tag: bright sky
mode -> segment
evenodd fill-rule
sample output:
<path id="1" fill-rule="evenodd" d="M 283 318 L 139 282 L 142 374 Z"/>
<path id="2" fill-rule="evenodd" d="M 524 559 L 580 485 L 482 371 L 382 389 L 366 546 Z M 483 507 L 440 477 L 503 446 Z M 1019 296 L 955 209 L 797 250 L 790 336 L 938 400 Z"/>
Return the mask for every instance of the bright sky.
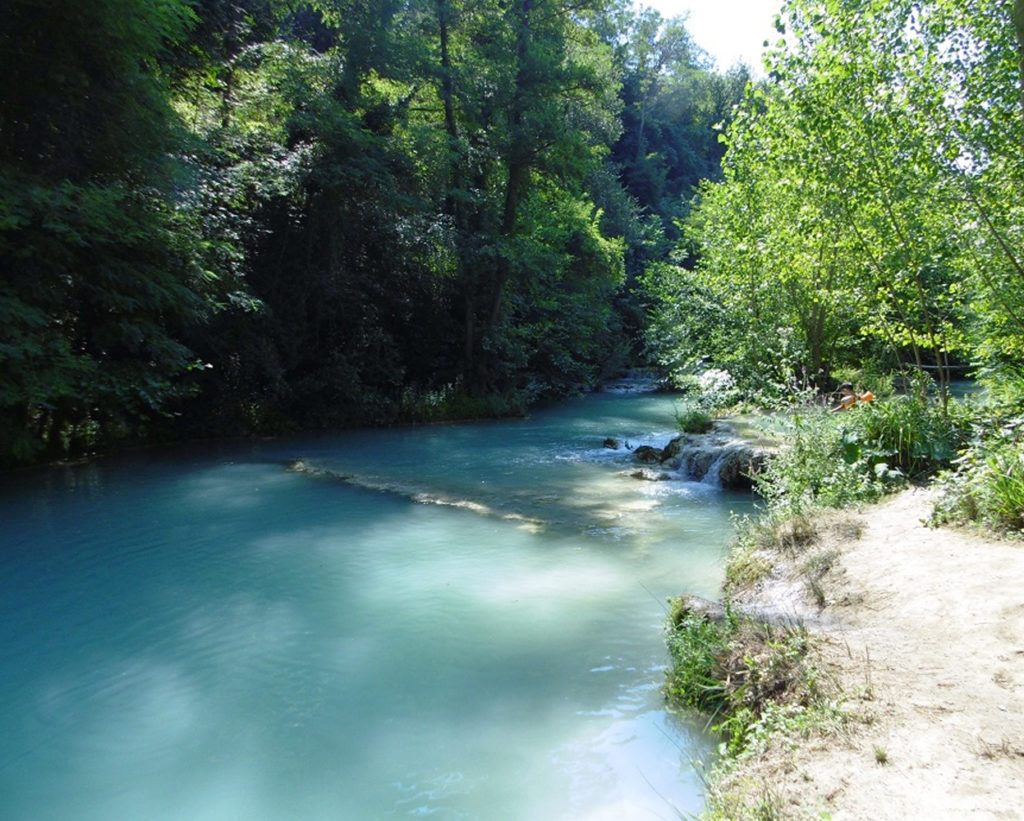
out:
<path id="1" fill-rule="evenodd" d="M 781 6 L 783 0 L 635 0 L 635 5 L 655 8 L 666 18 L 685 15 L 689 11 L 686 27 L 696 43 L 714 57 L 720 70 L 727 70 L 740 60 L 748 64 L 756 75 L 763 75 L 761 64 L 762 45 L 765 39 L 774 42 L 779 36 L 773 26 L 773 21 Z"/>

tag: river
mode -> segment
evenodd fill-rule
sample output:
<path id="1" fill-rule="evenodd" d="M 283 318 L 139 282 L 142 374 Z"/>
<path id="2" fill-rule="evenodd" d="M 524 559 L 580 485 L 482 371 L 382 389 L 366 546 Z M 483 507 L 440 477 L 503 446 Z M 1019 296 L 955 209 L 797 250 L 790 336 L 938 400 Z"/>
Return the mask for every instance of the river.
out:
<path id="1" fill-rule="evenodd" d="M 536 412 L 525 420 L 353 432 L 336 436 L 152 450 L 77 466 L 15 473 L 0 479 L 0 681 L 0 818 L 90 821 L 121 819 L 212 821 L 365 820 L 414 817 L 449 820 L 674 819 L 703 807 L 699 765 L 713 744 L 698 724 L 666 711 L 660 691 L 667 663 L 663 631 L 667 597 L 683 592 L 717 594 L 732 512 L 749 510 L 751 498 L 680 478 L 655 483 L 629 477 L 630 453 L 601 446 L 608 435 L 633 445 L 665 443 L 673 434 L 673 399 L 664 395 L 606 391 Z M 311 472 L 288 470 L 297 459 Z"/>

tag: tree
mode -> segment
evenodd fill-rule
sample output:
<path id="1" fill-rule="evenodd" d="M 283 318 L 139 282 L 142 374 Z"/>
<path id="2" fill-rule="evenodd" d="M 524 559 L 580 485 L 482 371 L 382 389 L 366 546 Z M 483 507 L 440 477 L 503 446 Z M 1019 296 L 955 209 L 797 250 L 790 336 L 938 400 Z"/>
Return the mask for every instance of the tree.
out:
<path id="1" fill-rule="evenodd" d="M 954 230 L 949 237 L 961 253 L 958 273 L 969 294 L 978 322 L 973 352 L 979 362 L 1023 376 L 1021 364 L 1024 360 L 1024 219 L 1021 203 L 1024 192 L 1024 160 L 1019 149 L 1024 135 L 1024 5 L 1018 0 L 1000 3 L 995 0 L 971 0 L 965 3 L 932 2 L 918 12 L 923 41 L 936 44 L 931 50 L 915 52 L 915 74 L 925 65 L 928 69 L 915 85 L 914 107 L 931 141 L 931 159 L 944 179 L 944 205 L 953 215 Z M 954 97 L 946 89 L 961 89 Z"/>
<path id="2" fill-rule="evenodd" d="M 613 159 L 620 167 L 626 189 L 642 206 L 661 219 L 664 230 L 673 239 L 679 236 L 673 221 L 685 215 L 689 200 L 701 179 L 717 179 L 724 148 L 719 142 L 717 127 L 729 122 L 734 104 L 738 103 L 750 78 L 746 69 L 739 67 L 722 76 L 707 69 L 708 58 L 692 40 L 681 17 L 665 20 L 656 10 L 646 9 L 619 20 L 617 59 L 623 85 L 623 132 L 613 151 Z"/>
<path id="3" fill-rule="evenodd" d="M 701 179 L 719 179 L 724 146 L 718 141 L 719 130 L 730 121 L 734 107 L 741 99 L 750 74 L 740 66 L 724 75 L 709 71 L 707 57 L 692 40 L 682 18 L 664 19 L 655 9 L 635 10 L 623 1 L 608 6 L 595 23 L 599 36 L 613 48 L 615 68 L 621 81 L 622 129 L 602 173 L 596 176 L 593 189 L 604 216 L 605 230 L 625 240 L 625 281 L 614 301 L 624 335 L 630 340 L 634 360 L 640 361 L 653 349 L 642 341 L 657 334 L 646 333 L 649 311 L 658 298 L 653 282 L 662 280 L 663 266 L 681 237 L 679 225 L 687 214 Z M 680 265 L 692 267 L 694 259 L 690 249 L 677 258 Z"/>
<path id="4" fill-rule="evenodd" d="M 747 320 L 761 309 L 788 320 L 806 342 L 800 365 L 813 371 L 855 362 L 853 345 L 814 345 L 815 334 L 829 336 L 827 315 L 806 306 L 836 302 L 835 285 L 845 297 L 837 301 L 861 337 L 856 356 L 870 356 L 872 337 L 885 343 L 893 359 L 932 369 L 944 385 L 951 353 L 978 350 L 968 331 L 976 317 L 987 314 L 970 284 L 980 273 L 1006 308 L 1014 302 L 991 267 L 994 246 L 1006 255 L 997 230 L 976 231 L 986 214 L 978 195 L 997 142 L 978 113 L 992 110 L 985 96 L 951 97 L 949 87 L 971 89 L 970 74 L 991 45 L 1004 59 L 1013 49 L 986 41 L 978 26 L 980 6 L 963 16 L 947 3 L 922 4 L 900 0 L 837 0 L 824 5 L 796 0 L 784 7 L 784 40 L 770 57 L 769 84 L 751 96 L 729 132 L 726 181 L 705 192 L 697 231 L 707 255 L 701 265 L 708 286 L 733 311 L 737 283 L 747 271 Z M 969 123 L 979 141 L 971 146 L 960 135 Z M 754 363 L 759 360 L 758 343 L 748 343 Z M 1009 214 L 1005 206 L 990 213 Z"/>
<path id="5" fill-rule="evenodd" d="M 161 413 L 182 387 L 180 378 L 192 361 L 180 332 L 203 308 L 203 276 L 195 267 L 188 233 L 182 230 L 169 196 L 171 179 L 168 152 L 175 144 L 175 124 L 158 71 L 159 57 L 183 38 L 193 18 L 188 4 L 174 0 L 143 4 L 122 0 L 85 4 L 54 0 L 14 1 L 7 10 L 0 45 L 5 56 L 0 83 L 0 267 L 5 271 L 0 289 L 0 431 L 0 460 L 69 455 L 116 438 L 143 419 Z"/>
<path id="6" fill-rule="evenodd" d="M 570 4 L 557 0 L 518 0 L 504 5 L 464 4 L 448 0 L 432 4 L 436 22 L 435 89 L 443 112 L 446 183 L 442 210 L 450 226 L 462 302 L 462 383 L 473 394 L 514 390 L 518 380 L 516 363 L 523 361 L 513 349 L 516 316 L 508 307 L 536 273 L 517 252 L 532 241 L 520 218 L 522 208 L 539 178 L 579 193 L 599 161 L 602 148 L 615 133 L 614 85 L 606 50 L 582 21 L 596 3 Z"/>
<path id="7" fill-rule="evenodd" d="M 0 419 L 5 451 L 43 458 L 87 449 L 122 435 L 230 434 L 396 421 L 432 406 L 508 409 L 535 397 L 561 395 L 597 380 L 611 358 L 623 362 L 623 338 L 638 312 L 629 290 L 647 259 L 663 256 L 686 190 L 701 175 L 714 173 L 715 145 L 705 124 L 728 107 L 723 85 L 707 82 L 683 25 L 653 23 L 655 61 L 627 69 L 614 61 L 609 21 L 626 7 L 601 0 L 393 0 L 157 0 L 106 0 L 81 8 L 62 0 L 16 0 L 1 42 L 8 59 L 0 99 L 0 251 L 9 272 L 0 288 L 0 314 L 6 335 L 0 344 Z M 620 134 L 620 79 L 638 88 L 640 150 L 632 142 L 627 176 L 661 180 L 650 204 L 629 196 L 608 153 Z"/>
<path id="8" fill-rule="evenodd" d="M 586 272 L 597 295 L 621 270 L 612 257 L 564 238 L 593 234 L 597 212 L 580 224 L 587 182 L 615 125 L 609 105 L 615 94 L 602 46 L 581 22 L 584 9 L 553 2 L 501 4 L 424 0 L 413 4 L 317 3 L 326 51 L 288 35 L 281 42 L 249 44 L 242 52 L 209 45 L 207 54 L 232 61 L 230 107 L 224 110 L 223 82 L 183 84 L 178 104 L 200 139 L 196 217 L 213 269 L 225 268 L 244 280 L 249 299 L 227 294 L 222 312 L 195 340 L 205 359 L 215 364 L 200 404 L 227 429 L 236 424 L 259 430 L 393 421 L 420 395 L 458 393 L 523 395 L 528 385 L 553 392 L 588 381 L 554 373 L 531 374 L 550 360 L 524 352 L 535 315 L 523 306 L 526 295 L 557 307 L 546 319 L 567 328 L 571 305 L 544 290 L 566 287 L 565 271 Z M 540 181 L 564 233 L 521 218 Z M 578 332 L 563 353 L 582 360 L 565 372 L 596 374 L 596 358 Z M 539 260 L 559 260 L 554 271 L 538 270 Z M 273 30 L 267 22 L 254 21 L 249 30 Z M 283 15 L 275 30 L 294 30 Z M 224 76 L 216 66 L 204 76 Z"/>
<path id="9" fill-rule="evenodd" d="M 252 45 L 235 61 L 230 116 L 220 116 L 222 102 L 217 88 L 181 98 L 180 105 L 198 105 L 192 122 L 205 150 L 198 168 L 201 196 L 196 217 L 206 228 L 211 248 L 217 249 L 217 237 L 231 236 L 226 263 L 239 267 L 251 299 L 229 300 L 210 328 L 199 335 L 198 348 L 215 364 L 210 385 L 198 402 L 223 431 L 330 427 L 396 420 L 405 392 L 424 387 L 443 366 L 438 361 L 451 330 L 445 318 L 442 280 L 433 268 L 440 244 L 424 190 L 429 174 L 412 159 L 431 152 L 410 113 L 418 89 L 416 15 L 397 4 L 318 4 L 320 20 L 304 19 L 303 28 L 316 34 L 309 42 L 293 37 Z M 291 16 L 277 21 L 279 31 L 295 29 Z"/>

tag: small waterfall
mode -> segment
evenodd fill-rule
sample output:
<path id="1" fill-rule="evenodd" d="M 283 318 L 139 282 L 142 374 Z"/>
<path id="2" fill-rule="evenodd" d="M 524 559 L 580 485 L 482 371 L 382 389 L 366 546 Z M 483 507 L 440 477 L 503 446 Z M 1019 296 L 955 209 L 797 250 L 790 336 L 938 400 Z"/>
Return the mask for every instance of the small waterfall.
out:
<path id="1" fill-rule="evenodd" d="M 679 477 L 700 482 L 713 487 L 727 489 L 749 489 L 751 485 L 750 474 L 762 465 L 768 456 L 765 449 L 731 435 L 731 432 L 716 431 L 709 434 L 687 434 L 674 438 L 662 449 L 650 446 L 637 449 L 635 459 L 648 467 L 633 474 L 638 478 L 653 479 Z"/>
<path id="2" fill-rule="evenodd" d="M 724 464 L 731 454 L 730 450 L 723 449 L 718 452 L 705 474 L 701 479 L 702 483 L 718 488 L 722 487 L 721 471 Z"/>
<path id="3" fill-rule="evenodd" d="M 598 387 L 598 391 L 620 394 L 628 394 L 651 393 L 662 390 L 662 385 L 657 376 L 653 372 L 642 370 L 632 370 L 621 378 L 605 381 Z"/>

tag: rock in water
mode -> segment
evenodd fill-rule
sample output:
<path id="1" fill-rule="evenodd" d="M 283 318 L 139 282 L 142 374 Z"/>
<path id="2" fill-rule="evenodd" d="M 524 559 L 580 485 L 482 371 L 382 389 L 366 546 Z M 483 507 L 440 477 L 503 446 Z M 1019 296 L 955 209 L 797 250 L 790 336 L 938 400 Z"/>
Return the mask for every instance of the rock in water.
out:
<path id="1" fill-rule="evenodd" d="M 662 451 L 651 446 L 644 445 L 636 448 L 634 452 L 635 458 L 640 462 L 649 464 L 654 463 L 660 463 Z"/>
<path id="2" fill-rule="evenodd" d="M 672 603 L 671 617 L 674 627 L 678 628 L 685 617 L 689 616 L 697 616 L 707 621 L 719 623 L 726 620 L 727 614 L 724 604 L 691 594 L 685 594 L 676 598 Z"/>

